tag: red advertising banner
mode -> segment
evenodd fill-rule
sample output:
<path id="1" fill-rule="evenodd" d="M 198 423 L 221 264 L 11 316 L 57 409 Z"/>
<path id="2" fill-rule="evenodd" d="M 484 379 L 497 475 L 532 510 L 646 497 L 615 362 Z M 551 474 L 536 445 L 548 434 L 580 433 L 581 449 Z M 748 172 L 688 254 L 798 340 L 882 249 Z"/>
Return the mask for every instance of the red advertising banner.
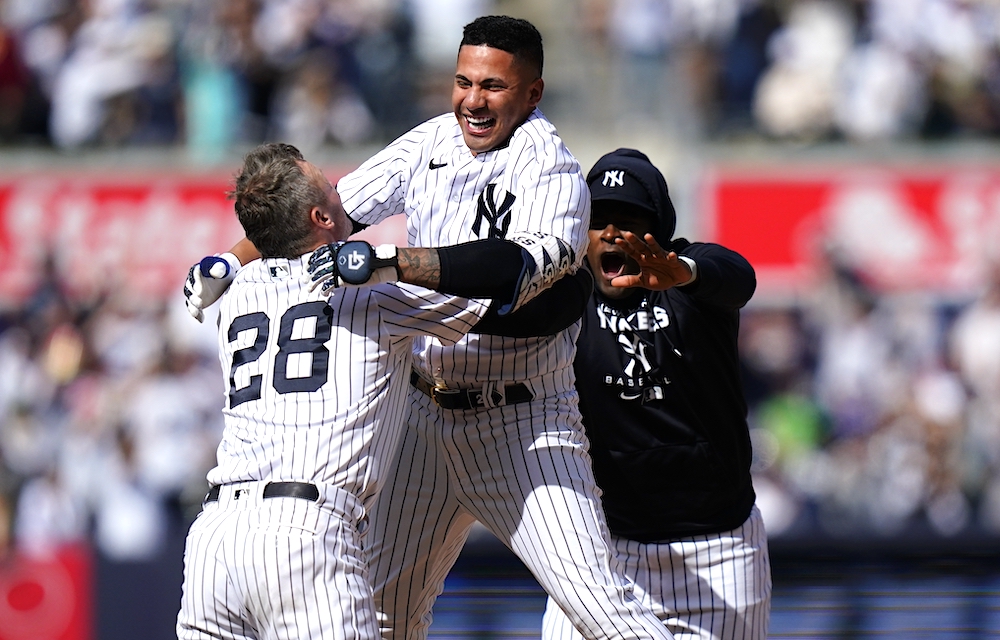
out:
<path id="1" fill-rule="evenodd" d="M 857 270 L 876 290 L 891 292 L 926 290 L 960 295 L 971 292 L 982 283 L 989 260 L 1000 258 L 1000 166 L 942 166 L 911 168 L 872 166 L 804 168 L 794 166 L 760 169 L 718 167 L 707 174 L 702 195 L 702 238 L 715 241 L 739 251 L 753 263 L 759 278 L 758 294 L 788 294 L 810 289 L 822 276 L 829 259 L 839 260 Z"/>
<path id="2" fill-rule="evenodd" d="M 226 250 L 244 235 L 226 194 L 231 176 L 222 174 L 202 176 L 175 174 L 162 175 L 72 174 L 34 175 L 0 180 L 0 304 L 9 306 L 22 300 L 39 284 L 46 256 L 51 255 L 65 284 L 76 294 L 85 296 L 105 291 L 125 291 L 130 295 L 154 299 L 179 293 L 188 268 L 202 257 Z M 373 242 L 405 242 L 405 222 L 400 218 L 367 230 L 363 236 Z M 348 171 L 342 167 L 326 173 L 334 181 Z"/>
<path id="3" fill-rule="evenodd" d="M 73 291 L 85 295 L 105 289 L 123 288 L 142 295 L 159 296 L 180 288 L 188 266 L 204 255 L 226 249 L 243 235 L 226 195 L 227 176 L 161 178 L 142 176 L 121 177 L 110 175 L 67 177 L 52 175 L 0 182 L 0 291 L 6 302 L 16 301 L 28 294 L 38 281 L 45 258 L 51 254 L 65 282 Z"/>
<path id="4" fill-rule="evenodd" d="M 92 607 L 92 563 L 89 550 L 81 545 L 64 547 L 45 556 L 31 556 L 16 553 L 0 562 L 0 640 L 92 640 L 94 626 Z"/>

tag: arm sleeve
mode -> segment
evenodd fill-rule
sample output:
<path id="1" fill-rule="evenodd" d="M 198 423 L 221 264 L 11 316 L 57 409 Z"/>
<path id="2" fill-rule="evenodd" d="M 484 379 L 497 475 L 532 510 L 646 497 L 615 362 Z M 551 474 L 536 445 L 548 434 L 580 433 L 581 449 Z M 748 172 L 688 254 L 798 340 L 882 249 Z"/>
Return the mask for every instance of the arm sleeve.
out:
<path id="1" fill-rule="evenodd" d="M 579 269 L 575 274 L 565 276 L 516 311 L 505 315 L 500 315 L 497 308 L 502 305 L 495 300 L 484 317 L 472 328 L 471 333 L 485 334 L 509 337 L 533 337 L 553 335 L 571 326 L 582 316 L 593 289 L 593 277 L 588 269 Z"/>
<path id="2" fill-rule="evenodd" d="M 742 308 L 751 298 L 756 288 L 756 278 L 754 269 L 746 259 L 738 253 L 720 245 L 709 243 L 690 243 L 682 238 L 673 242 L 670 249 L 697 262 L 698 277 L 693 283 L 676 289 L 701 302 L 732 310 Z"/>
<path id="3" fill-rule="evenodd" d="M 439 291 L 454 295 L 475 298 L 495 298 L 505 300 L 513 298 L 526 260 L 520 247 L 513 243 L 499 239 L 486 239 L 437 249 L 441 264 L 441 270 Z"/>
<path id="4" fill-rule="evenodd" d="M 381 317 L 385 330 L 394 335 L 405 336 L 430 335 L 446 345 L 454 344 L 465 336 L 488 310 L 485 301 L 450 296 L 415 285 L 404 283 L 383 283 L 371 289 L 373 297 L 381 309 Z"/>
<path id="5" fill-rule="evenodd" d="M 438 289 L 444 293 L 474 298 L 490 298 L 494 300 L 487 314 L 473 329 L 474 333 L 513 337 L 531 337 L 553 335 L 573 324 L 581 317 L 593 288 L 593 277 L 587 269 L 580 269 L 574 274 L 563 277 L 512 313 L 506 308 L 520 280 L 526 259 L 523 249 L 514 243 L 497 239 L 488 239 L 438 249 L 441 263 L 441 280 Z"/>
<path id="6" fill-rule="evenodd" d="M 422 142 L 428 132 L 434 128 L 431 120 L 415 127 L 402 135 L 365 161 L 356 169 L 342 177 L 337 183 L 336 188 L 346 212 L 354 224 L 374 225 L 393 215 L 400 214 L 404 211 L 404 200 L 413 165 L 419 157 Z"/>

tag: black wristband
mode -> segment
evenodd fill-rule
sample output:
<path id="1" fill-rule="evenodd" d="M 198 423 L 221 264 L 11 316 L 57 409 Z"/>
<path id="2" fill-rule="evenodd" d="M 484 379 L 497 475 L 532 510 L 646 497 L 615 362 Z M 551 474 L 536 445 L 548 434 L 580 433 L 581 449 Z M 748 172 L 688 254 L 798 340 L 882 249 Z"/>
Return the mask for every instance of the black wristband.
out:
<path id="1" fill-rule="evenodd" d="M 369 242 L 359 240 L 345 242 L 337 252 L 337 273 L 343 281 L 349 284 L 359 285 L 368 281 L 376 270 L 383 267 L 394 267 L 398 278 L 398 258 L 384 259 L 376 257 L 375 249 Z"/>

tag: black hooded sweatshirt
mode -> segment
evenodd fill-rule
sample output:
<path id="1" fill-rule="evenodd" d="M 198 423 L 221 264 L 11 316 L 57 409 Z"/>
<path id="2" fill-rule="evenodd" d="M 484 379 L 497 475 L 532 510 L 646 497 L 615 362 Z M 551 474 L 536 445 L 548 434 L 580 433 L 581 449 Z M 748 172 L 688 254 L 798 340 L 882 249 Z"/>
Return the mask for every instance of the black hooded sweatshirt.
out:
<path id="1" fill-rule="evenodd" d="M 740 379 L 737 344 L 740 309 L 750 300 L 756 286 L 754 269 L 742 256 L 722 246 L 676 239 L 669 248 L 696 261 L 698 278 L 692 284 L 663 291 L 638 290 L 625 300 L 612 301 L 595 292 L 584 315 L 575 366 L 577 385 L 597 481 L 604 492 L 603 503 L 611 530 L 615 535 L 643 542 L 665 541 L 734 529 L 746 520 L 756 499 L 750 476 L 751 451 L 746 404 Z"/>

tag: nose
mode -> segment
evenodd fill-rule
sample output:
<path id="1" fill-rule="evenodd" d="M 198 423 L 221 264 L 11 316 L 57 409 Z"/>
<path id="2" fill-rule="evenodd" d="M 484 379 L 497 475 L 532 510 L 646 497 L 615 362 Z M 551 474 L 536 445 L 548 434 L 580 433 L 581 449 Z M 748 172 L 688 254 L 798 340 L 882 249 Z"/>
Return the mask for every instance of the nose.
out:
<path id="1" fill-rule="evenodd" d="M 621 237 L 621 231 L 612 223 L 608 223 L 601 232 L 600 237 L 602 241 L 609 243 L 614 244 L 616 238 Z"/>
<path id="2" fill-rule="evenodd" d="M 469 109 L 472 110 L 485 106 L 484 93 L 480 88 L 473 86 L 468 88 L 465 95 L 464 102 Z"/>

